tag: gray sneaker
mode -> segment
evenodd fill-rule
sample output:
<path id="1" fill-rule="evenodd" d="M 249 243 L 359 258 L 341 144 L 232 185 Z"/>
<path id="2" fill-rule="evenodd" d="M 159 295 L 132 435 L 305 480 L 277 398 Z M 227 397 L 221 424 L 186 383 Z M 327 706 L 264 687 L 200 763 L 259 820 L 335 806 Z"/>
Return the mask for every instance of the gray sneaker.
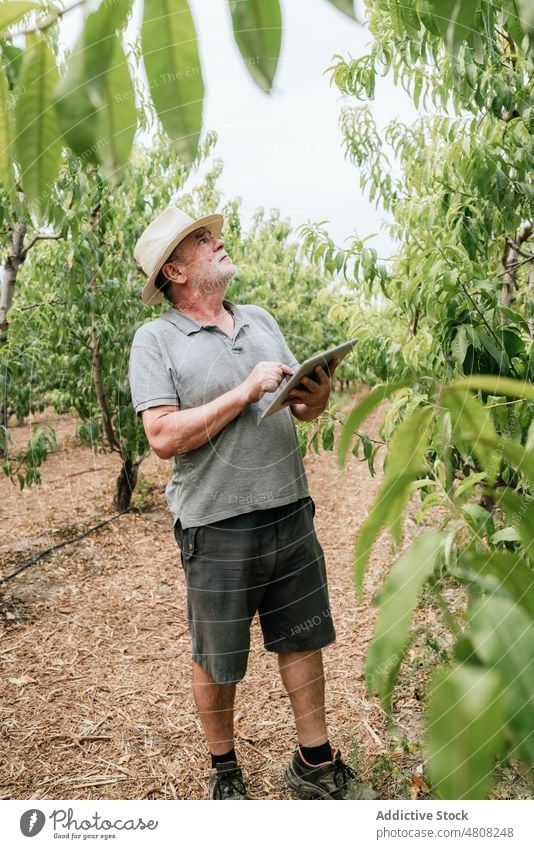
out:
<path id="1" fill-rule="evenodd" d="M 289 787 L 299 796 L 304 799 L 369 799 L 376 798 L 376 794 L 369 785 L 363 783 L 349 766 L 342 761 L 339 749 L 332 748 L 333 758 L 331 762 L 326 762 L 316 767 L 304 764 L 298 749 L 285 771 L 285 780 Z"/>
<path id="2" fill-rule="evenodd" d="M 242 775 L 241 770 L 234 761 L 217 764 L 215 768 L 210 771 L 208 800 L 244 800 L 249 799 Z"/>

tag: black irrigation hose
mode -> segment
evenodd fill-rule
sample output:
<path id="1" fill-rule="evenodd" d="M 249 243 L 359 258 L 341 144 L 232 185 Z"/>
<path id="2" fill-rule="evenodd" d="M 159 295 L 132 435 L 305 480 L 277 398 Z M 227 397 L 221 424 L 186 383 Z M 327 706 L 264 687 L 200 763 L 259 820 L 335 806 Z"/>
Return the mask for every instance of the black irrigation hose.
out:
<path id="1" fill-rule="evenodd" d="M 52 547 L 46 549 L 35 555 L 29 560 L 24 563 L 13 572 L 4 578 L 0 578 L 0 585 L 5 583 L 36 563 L 47 555 L 58 549 L 76 542 L 84 538 L 93 532 L 97 530 L 106 524 L 127 513 L 130 512 L 130 507 L 101 522 L 80 535 L 72 539 L 64 541 Z"/>

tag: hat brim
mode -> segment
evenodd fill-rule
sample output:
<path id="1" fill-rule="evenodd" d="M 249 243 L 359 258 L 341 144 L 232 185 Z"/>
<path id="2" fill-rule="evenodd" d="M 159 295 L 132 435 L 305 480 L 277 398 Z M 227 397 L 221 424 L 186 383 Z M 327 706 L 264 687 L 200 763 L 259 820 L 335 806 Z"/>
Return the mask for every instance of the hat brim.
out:
<path id="1" fill-rule="evenodd" d="M 166 248 L 158 260 L 154 270 L 150 276 L 142 292 L 142 301 L 147 305 L 154 305 L 162 302 L 164 298 L 163 293 L 155 287 L 155 282 L 162 267 L 167 259 L 172 253 L 180 242 L 193 232 L 202 227 L 209 229 L 213 236 L 218 237 L 221 233 L 224 222 L 224 217 L 219 214 L 214 214 L 198 219 L 179 232 Z"/>

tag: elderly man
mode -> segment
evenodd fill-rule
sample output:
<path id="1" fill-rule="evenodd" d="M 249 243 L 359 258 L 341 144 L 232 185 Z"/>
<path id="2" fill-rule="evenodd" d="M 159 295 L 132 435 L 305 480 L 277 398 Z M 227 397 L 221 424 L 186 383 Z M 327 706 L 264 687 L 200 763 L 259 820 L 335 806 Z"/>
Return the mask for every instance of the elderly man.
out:
<path id="1" fill-rule="evenodd" d="M 309 494 L 293 419 L 312 420 L 324 410 L 330 393 L 330 377 L 318 367 L 315 380 L 307 378 L 291 394 L 284 409 L 258 422 L 271 394 L 298 364 L 273 317 L 263 307 L 235 304 L 223 297 L 236 270 L 220 238 L 224 218 L 217 214 L 194 220 L 176 207 L 169 207 L 148 226 L 136 245 L 135 258 L 149 279 L 141 295 L 147 305 L 169 300 L 169 309 L 137 330 L 131 349 L 129 377 L 135 411 L 141 415 L 148 441 L 158 457 L 173 460 L 173 478 L 165 489 L 187 584 L 188 619 L 192 640 L 192 682 L 194 698 L 212 759 L 208 795 L 209 799 L 248 799 L 247 792 L 234 748 L 233 715 L 236 685 L 245 675 L 249 650 L 251 621 L 258 611 L 266 649 L 277 654 L 281 678 L 291 700 L 299 745 L 285 772 L 286 783 L 302 798 L 350 798 L 356 777 L 329 742 L 324 712 L 324 680 L 321 649 L 335 640 L 328 598 L 324 556 L 314 530 L 315 505 Z M 340 360 L 330 362 L 331 375 Z"/>

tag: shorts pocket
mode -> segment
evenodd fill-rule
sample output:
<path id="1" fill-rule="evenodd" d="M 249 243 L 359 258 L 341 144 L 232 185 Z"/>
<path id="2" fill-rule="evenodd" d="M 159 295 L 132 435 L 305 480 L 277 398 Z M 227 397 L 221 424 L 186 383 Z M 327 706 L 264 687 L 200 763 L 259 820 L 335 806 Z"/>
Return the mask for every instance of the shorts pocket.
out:
<path id="1" fill-rule="evenodd" d="M 188 558 L 194 554 L 196 550 L 196 536 L 199 529 L 198 527 L 194 527 L 183 529 L 180 521 L 178 518 L 174 525 L 173 529 L 176 542 L 182 553 Z"/>
<path id="2" fill-rule="evenodd" d="M 181 550 L 182 562 L 186 561 L 187 563 L 195 555 L 197 548 L 197 543 L 196 539 L 199 528 L 197 527 L 193 527 L 182 530 L 181 541 L 182 541 Z"/>
<path id="3" fill-rule="evenodd" d="M 312 518 L 314 518 L 316 513 L 316 506 L 314 500 L 310 497 L 312 496 L 308 496 L 312 507 Z"/>

